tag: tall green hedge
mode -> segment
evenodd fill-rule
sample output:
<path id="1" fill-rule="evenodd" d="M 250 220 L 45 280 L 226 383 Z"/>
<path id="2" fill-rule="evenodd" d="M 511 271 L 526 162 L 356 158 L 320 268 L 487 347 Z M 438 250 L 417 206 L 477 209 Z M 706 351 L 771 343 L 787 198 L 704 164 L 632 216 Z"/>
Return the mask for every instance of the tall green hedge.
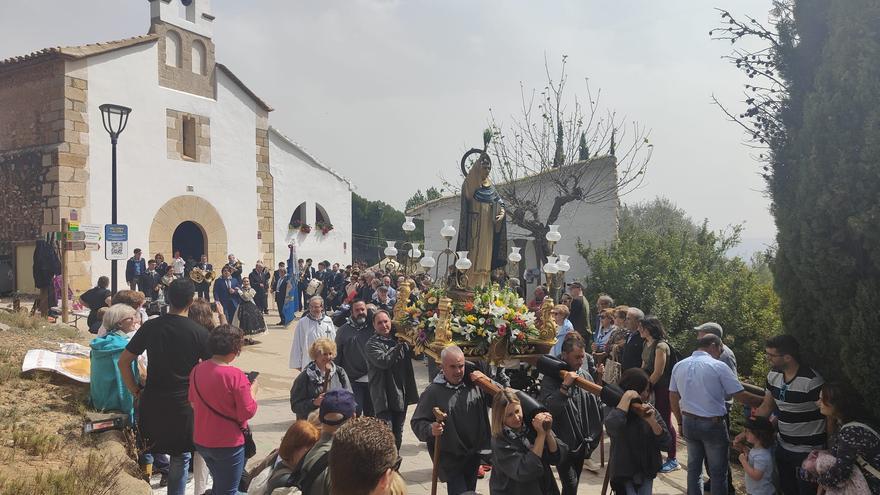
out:
<path id="1" fill-rule="evenodd" d="M 693 349 L 695 337 L 692 327 L 708 321 L 718 322 L 725 330 L 725 341 L 737 355 L 740 374 L 749 376 L 766 368 L 758 366 L 764 362 L 763 344 L 767 337 L 780 331 L 779 306 L 765 267 L 749 264 L 738 258 L 729 258 L 725 253 L 738 242 L 738 226 L 725 234 L 710 231 L 705 224 L 694 224 L 683 211 L 667 200 L 659 199 L 650 203 L 624 207 L 621 212 L 618 241 L 607 247 L 594 249 L 582 246 L 581 252 L 592 271 L 584 282 L 591 302 L 602 292 L 613 296 L 616 303 L 637 307 L 660 318 L 678 349 L 686 354 Z"/>
<path id="2" fill-rule="evenodd" d="M 779 50 L 779 67 L 788 84 L 786 105 L 779 114 L 785 126 L 785 139 L 772 146 L 772 174 L 769 183 L 778 233 L 778 255 L 773 266 L 777 291 L 781 299 L 784 329 L 798 338 L 808 358 L 827 378 L 847 380 L 857 388 L 874 411 L 880 406 L 880 384 L 875 363 L 880 355 L 880 0 L 795 0 L 794 18 L 798 39 L 788 50 Z"/>

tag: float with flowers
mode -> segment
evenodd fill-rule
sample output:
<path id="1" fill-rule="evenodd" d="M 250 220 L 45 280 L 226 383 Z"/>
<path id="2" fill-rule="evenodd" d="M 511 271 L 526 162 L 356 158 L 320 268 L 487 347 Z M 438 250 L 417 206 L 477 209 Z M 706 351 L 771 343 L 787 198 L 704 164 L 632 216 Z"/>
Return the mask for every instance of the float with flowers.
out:
<path id="1" fill-rule="evenodd" d="M 448 345 L 460 346 L 467 357 L 474 359 L 485 359 L 493 363 L 500 363 L 509 359 L 527 360 L 548 352 L 555 341 L 555 328 L 549 315 L 552 304 L 546 307 L 546 314 L 538 315 L 528 310 L 524 300 L 513 290 L 495 284 L 469 292 L 450 291 L 442 287 L 434 287 L 422 293 L 414 303 L 410 303 L 410 286 L 399 288 L 398 302 L 394 310 L 394 318 L 398 328 L 398 337 L 407 341 L 415 347 L 416 352 L 424 352 L 437 359 L 441 350 Z M 549 321 L 549 326 L 540 323 Z"/>

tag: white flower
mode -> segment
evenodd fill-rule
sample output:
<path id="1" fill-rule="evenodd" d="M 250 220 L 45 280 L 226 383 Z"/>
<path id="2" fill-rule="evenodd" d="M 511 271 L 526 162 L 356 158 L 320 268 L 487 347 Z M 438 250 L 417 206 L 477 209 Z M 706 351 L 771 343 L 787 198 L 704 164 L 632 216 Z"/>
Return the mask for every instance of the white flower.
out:
<path id="1" fill-rule="evenodd" d="M 527 312 L 522 315 L 522 318 L 527 326 L 530 326 L 536 323 L 536 316 L 535 314 L 531 312 Z"/>

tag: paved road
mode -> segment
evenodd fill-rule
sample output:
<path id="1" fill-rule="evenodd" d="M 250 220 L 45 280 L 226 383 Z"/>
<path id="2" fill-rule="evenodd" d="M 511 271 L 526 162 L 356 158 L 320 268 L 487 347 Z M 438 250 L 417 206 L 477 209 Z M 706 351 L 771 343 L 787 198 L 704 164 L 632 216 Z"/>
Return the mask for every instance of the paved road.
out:
<path id="1" fill-rule="evenodd" d="M 246 371 L 255 370 L 260 371 L 258 399 L 259 408 L 255 417 L 250 423 L 258 450 L 254 459 L 259 459 L 278 445 L 284 433 L 294 419 L 289 404 L 289 389 L 297 372 L 287 368 L 289 351 L 295 329 L 295 323 L 286 328 L 270 325 L 268 332 L 255 337 L 259 343 L 245 348 L 240 356 L 233 364 Z M 407 482 L 409 495 L 430 494 L 432 464 L 424 444 L 418 442 L 406 423 L 401 451 L 403 459 L 400 473 Z M 654 485 L 654 493 L 659 495 L 686 493 L 686 478 L 684 469 L 669 474 L 660 475 Z M 580 483 L 580 493 L 600 493 L 604 472 L 597 475 L 584 470 Z M 413 362 L 418 386 L 421 391 L 428 383 L 427 373 L 424 363 Z M 488 477 L 478 481 L 477 491 L 481 494 L 489 495 Z M 680 443 L 679 450 L 679 462 L 686 462 L 686 449 Z M 267 318 L 267 322 L 278 322 L 274 312 Z M 446 494 L 445 487 L 442 483 L 437 492 Z M 192 494 L 192 483 L 189 484 L 187 495 Z M 165 493 L 164 489 L 156 489 L 155 494 Z M 598 449 L 593 458 L 599 463 Z M 607 455 L 608 444 L 604 448 Z"/>

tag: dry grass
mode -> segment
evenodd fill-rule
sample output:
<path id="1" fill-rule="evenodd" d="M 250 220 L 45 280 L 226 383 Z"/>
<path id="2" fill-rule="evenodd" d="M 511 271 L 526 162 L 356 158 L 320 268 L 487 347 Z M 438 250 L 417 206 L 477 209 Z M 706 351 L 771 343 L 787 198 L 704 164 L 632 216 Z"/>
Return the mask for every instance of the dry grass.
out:
<path id="1" fill-rule="evenodd" d="M 78 495 L 82 494 L 99 495 L 112 495 L 118 492 L 117 474 L 125 468 L 120 464 L 105 463 L 105 459 L 97 454 L 91 452 L 84 462 L 75 462 L 74 458 L 67 469 L 50 470 L 38 472 L 28 476 L 12 478 L 0 477 L 0 495 L 42 495 L 46 494 L 61 495 Z"/>

